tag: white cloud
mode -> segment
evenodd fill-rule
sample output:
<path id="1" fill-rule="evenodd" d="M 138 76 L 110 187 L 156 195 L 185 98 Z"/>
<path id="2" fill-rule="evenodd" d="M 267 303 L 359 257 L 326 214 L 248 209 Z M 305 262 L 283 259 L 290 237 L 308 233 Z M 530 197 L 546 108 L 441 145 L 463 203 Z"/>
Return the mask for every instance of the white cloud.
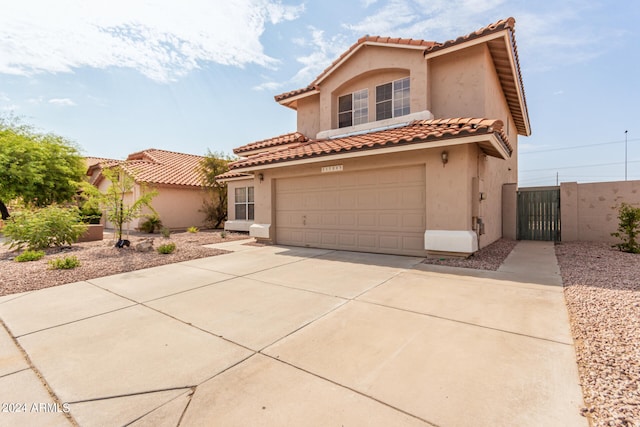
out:
<path id="1" fill-rule="evenodd" d="M 278 0 L 233 0 L 225 1 L 195 0 L 180 2 L 168 0 L 150 0 L 143 2 L 133 2 L 126 0 L 114 0 L 107 2 L 88 2 L 84 0 L 23 0 L 4 3 L 0 17 L 0 73 L 22 75 L 30 75 L 42 72 L 72 72 L 75 68 L 86 67 L 102 68 L 113 67 L 133 68 L 150 78 L 160 82 L 171 81 L 199 67 L 201 63 L 206 62 L 237 66 L 254 63 L 263 66 L 273 66 L 277 61 L 265 54 L 260 39 L 267 23 L 273 24 L 296 19 L 305 7 L 284 5 Z"/>
<path id="2" fill-rule="evenodd" d="M 0 92 L 0 102 L 9 102 L 10 100 L 10 99 L 6 93 Z"/>
<path id="3" fill-rule="evenodd" d="M 309 27 L 310 35 L 310 40 L 305 40 L 304 45 L 309 47 L 310 53 L 306 55 L 298 57 L 297 61 L 302 64 L 302 68 L 295 74 L 291 80 L 294 83 L 300 85 L 306 85 L 310 83 L 343 52 L 354 42 L 349 40 L 343 35 L 337 35 L 327 38 L 324 32 L 314 27 Z"/>
<path id="4" fill-rule="evenodd" d="M 53 98 L 48 100 L 48 103 L 53 105 L 60 106 L 76 106 L 77 104 L 72 100 L 68 98 Z"/>
<path id="5" fill-rule="evenodd" d="M 562 2 L 527 3 L 510 0 L 390 0 L 383 3 L 378 1 L 371 9 L 371 13 L 358 22 L 344 26 L 354 33 L 353 38 L 365 34 L 396 37 L 419 38 L 442 42 L 468 34 L 498 20 L 512 16 L 516 18 L 516 31 L 519 50 L 527 52 L 523 56 L 531 60 L 529 69 L 546 69 L 558 63 L 573 63 L 589 61 L 603 53 L 606 43 L 611 43 L 612 39 L 624 37 L 621 32 L 612 32 L 609 27 L 600 26 L 594 27 L 593 19 L 584 19 L 585 15 L 598 14 L 598 7 L 603 7 L 598 0 L 569 0 Z"/>
<path id="6" fill-rule="evenodd" d="M 271 92 L 276 91 L 280 89 L 284 86 L 284 83 L 278 82 L 268 81 L 253 87 L 253 90 L 262 91 L 267 91 Z"/>

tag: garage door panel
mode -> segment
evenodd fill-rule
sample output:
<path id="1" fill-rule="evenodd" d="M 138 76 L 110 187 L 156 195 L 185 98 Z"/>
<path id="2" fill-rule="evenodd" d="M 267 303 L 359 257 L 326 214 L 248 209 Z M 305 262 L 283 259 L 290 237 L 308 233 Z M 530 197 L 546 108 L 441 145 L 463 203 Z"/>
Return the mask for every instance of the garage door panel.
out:
<path id="1" fill-rule="evenodd" d="M 361 251 L 417 255 L 424 255 L 423 236 L 425 228 L 425 177 L 424 164 L 419 166 L 330 174 L 311 177 L 280 179 L 276 181 L 276 239 L 277 243 Z"/>
<path id="2" fill-rule="evenodd" d="M 377 225 L 377 215 L 374 213 L 360 213 L 357 217 L 357 226 L 360 228 L 375 228 Z"/>

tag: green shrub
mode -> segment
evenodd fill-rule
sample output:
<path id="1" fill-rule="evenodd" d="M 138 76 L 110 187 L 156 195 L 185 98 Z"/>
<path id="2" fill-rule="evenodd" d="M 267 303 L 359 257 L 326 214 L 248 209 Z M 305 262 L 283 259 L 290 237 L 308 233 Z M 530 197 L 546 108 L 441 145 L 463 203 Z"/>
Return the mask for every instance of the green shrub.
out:
<path id="1" fill-rule="evenodd" d="M 171 234 L 171 230 L 169 228 L 165 227 L 163 228 L 162 228 L 161 232 L 164 238 L 169 238 Z"/>
<path id="2" fill-rule="evenodd" d="M 13 259 L 17 262 L 24 262 L 35 261 L 39 260 L 45 256 L 45 252 L 44 251 L 40 251 L 26 250 L 21 254 L 17 256 Z"/>
<path id="3" fill-rule="evenodd" d="M 171 242 L 166 244 L 160 245 L 157 249 L 158 253 L 163 254 L 170 254 L 174 252 L 176 248 L 176 247 L 175 243 Z"/>
<path id="4" fill-rule="evenodd" d="M 20 212 L 12 215 L 3 228 L 3 234 L 8 239 L 10 247 L 20 249 L 26 246 L 30 249 L 35 250 L 75 243 L 87 230 L 87 226 L 81 223 L 78 208 L 64 208 L 53 205 L 45 208 Z"/>
<path id="5" fill-rule="evenodd" d="M 200 230 L 197 227 L 193 226 L 192 226 L 187 229 L 187 232 L 192 233 L 196 233 Z"/>
<path id="6" fill-rule="evenodd" d="M 622 240 L 622 242 L 613 246 L 616 247 L 621 251 L 633 253 L 640 253 L 640 243 L 637 239 L 640 234 L 640 208 L 636 208 L 626 203 L 622 203 L 619 209 L 618 218 L 619 220 L 618 231 L 610 234 Z"/>
<path id="7" fill-rule="evenodd" d="M 54 259 L 48 262 L 50 269 L 72 269 L 80 266 L 80 262 L 76 256 L 66 256 L 68 257 Z"/>
<path id="8" fill-rule="evenodd" d="M 158 215 L 154 214 L 147 216 L 145 221 L 142 222 L 139 227 L 141 232 L 150 233 L 154 233 L 162 228 L 162 222 Z"/>
<path id="9" fill-rule="evenodd" d="M 226 231 L 222 231 L 220 234 L 220 236 L 223 240 L 224 239 L 228 236 L 227 235 Z"/>
<path id="10" fill-rule="evenodd" d="M 102 215 L 102 212 L 99 207 L 91 206 L 87 204 L 80 209 L 80 218 L 83 223 L 90 224 L 100 224 L 101 219 Z"/>

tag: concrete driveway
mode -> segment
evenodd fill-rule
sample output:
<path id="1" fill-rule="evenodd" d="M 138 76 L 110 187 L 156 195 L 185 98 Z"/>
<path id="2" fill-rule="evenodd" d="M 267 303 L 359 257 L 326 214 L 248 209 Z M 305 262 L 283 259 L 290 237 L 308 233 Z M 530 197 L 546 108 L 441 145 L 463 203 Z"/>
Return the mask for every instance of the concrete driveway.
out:
<path id="1" fill-rule="evenodd" d="M 521 242 L 499 272 L 476 272 L 427 266 L 418 258 L 272 246 L 258 247 L 229 244 L 234 253 L 71 284 L 0 298 L 0 394 L 2 402 L 0 425 L 162 426 L 193 425 L 247 426 L 587 426 L 587 420 L 579 415 L 582 403 L 573 345 L 552 246 Z"/>

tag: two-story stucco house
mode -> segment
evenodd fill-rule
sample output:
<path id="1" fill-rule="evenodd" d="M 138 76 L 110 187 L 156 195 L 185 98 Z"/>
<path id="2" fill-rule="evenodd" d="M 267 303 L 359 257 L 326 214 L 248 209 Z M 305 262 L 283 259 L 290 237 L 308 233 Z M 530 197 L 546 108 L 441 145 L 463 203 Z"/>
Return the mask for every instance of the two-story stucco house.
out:
<path id="1" fill-rule="evenodd" d="M 337 59 L 307 87 L 275 96 L 276 102 L 297 112 L 297 132 L 248 144 L 233 151 L 242 158 L 233 163 L 229 172 L 219 177 L 229 185 L 229 219 L 226 228 L 249 230 L 252 236 L 279 244 L 419 256 L 448 253 L 468 255 L 500 238 L 502 234 L 502 186 L 517 181 L 517 156 L 518 136 L 531 134 L 514 33 L 515 19 L 508 18 L 457 39 L 442 43 L 419 40 L 367 36 L 360 39 Z"/>

